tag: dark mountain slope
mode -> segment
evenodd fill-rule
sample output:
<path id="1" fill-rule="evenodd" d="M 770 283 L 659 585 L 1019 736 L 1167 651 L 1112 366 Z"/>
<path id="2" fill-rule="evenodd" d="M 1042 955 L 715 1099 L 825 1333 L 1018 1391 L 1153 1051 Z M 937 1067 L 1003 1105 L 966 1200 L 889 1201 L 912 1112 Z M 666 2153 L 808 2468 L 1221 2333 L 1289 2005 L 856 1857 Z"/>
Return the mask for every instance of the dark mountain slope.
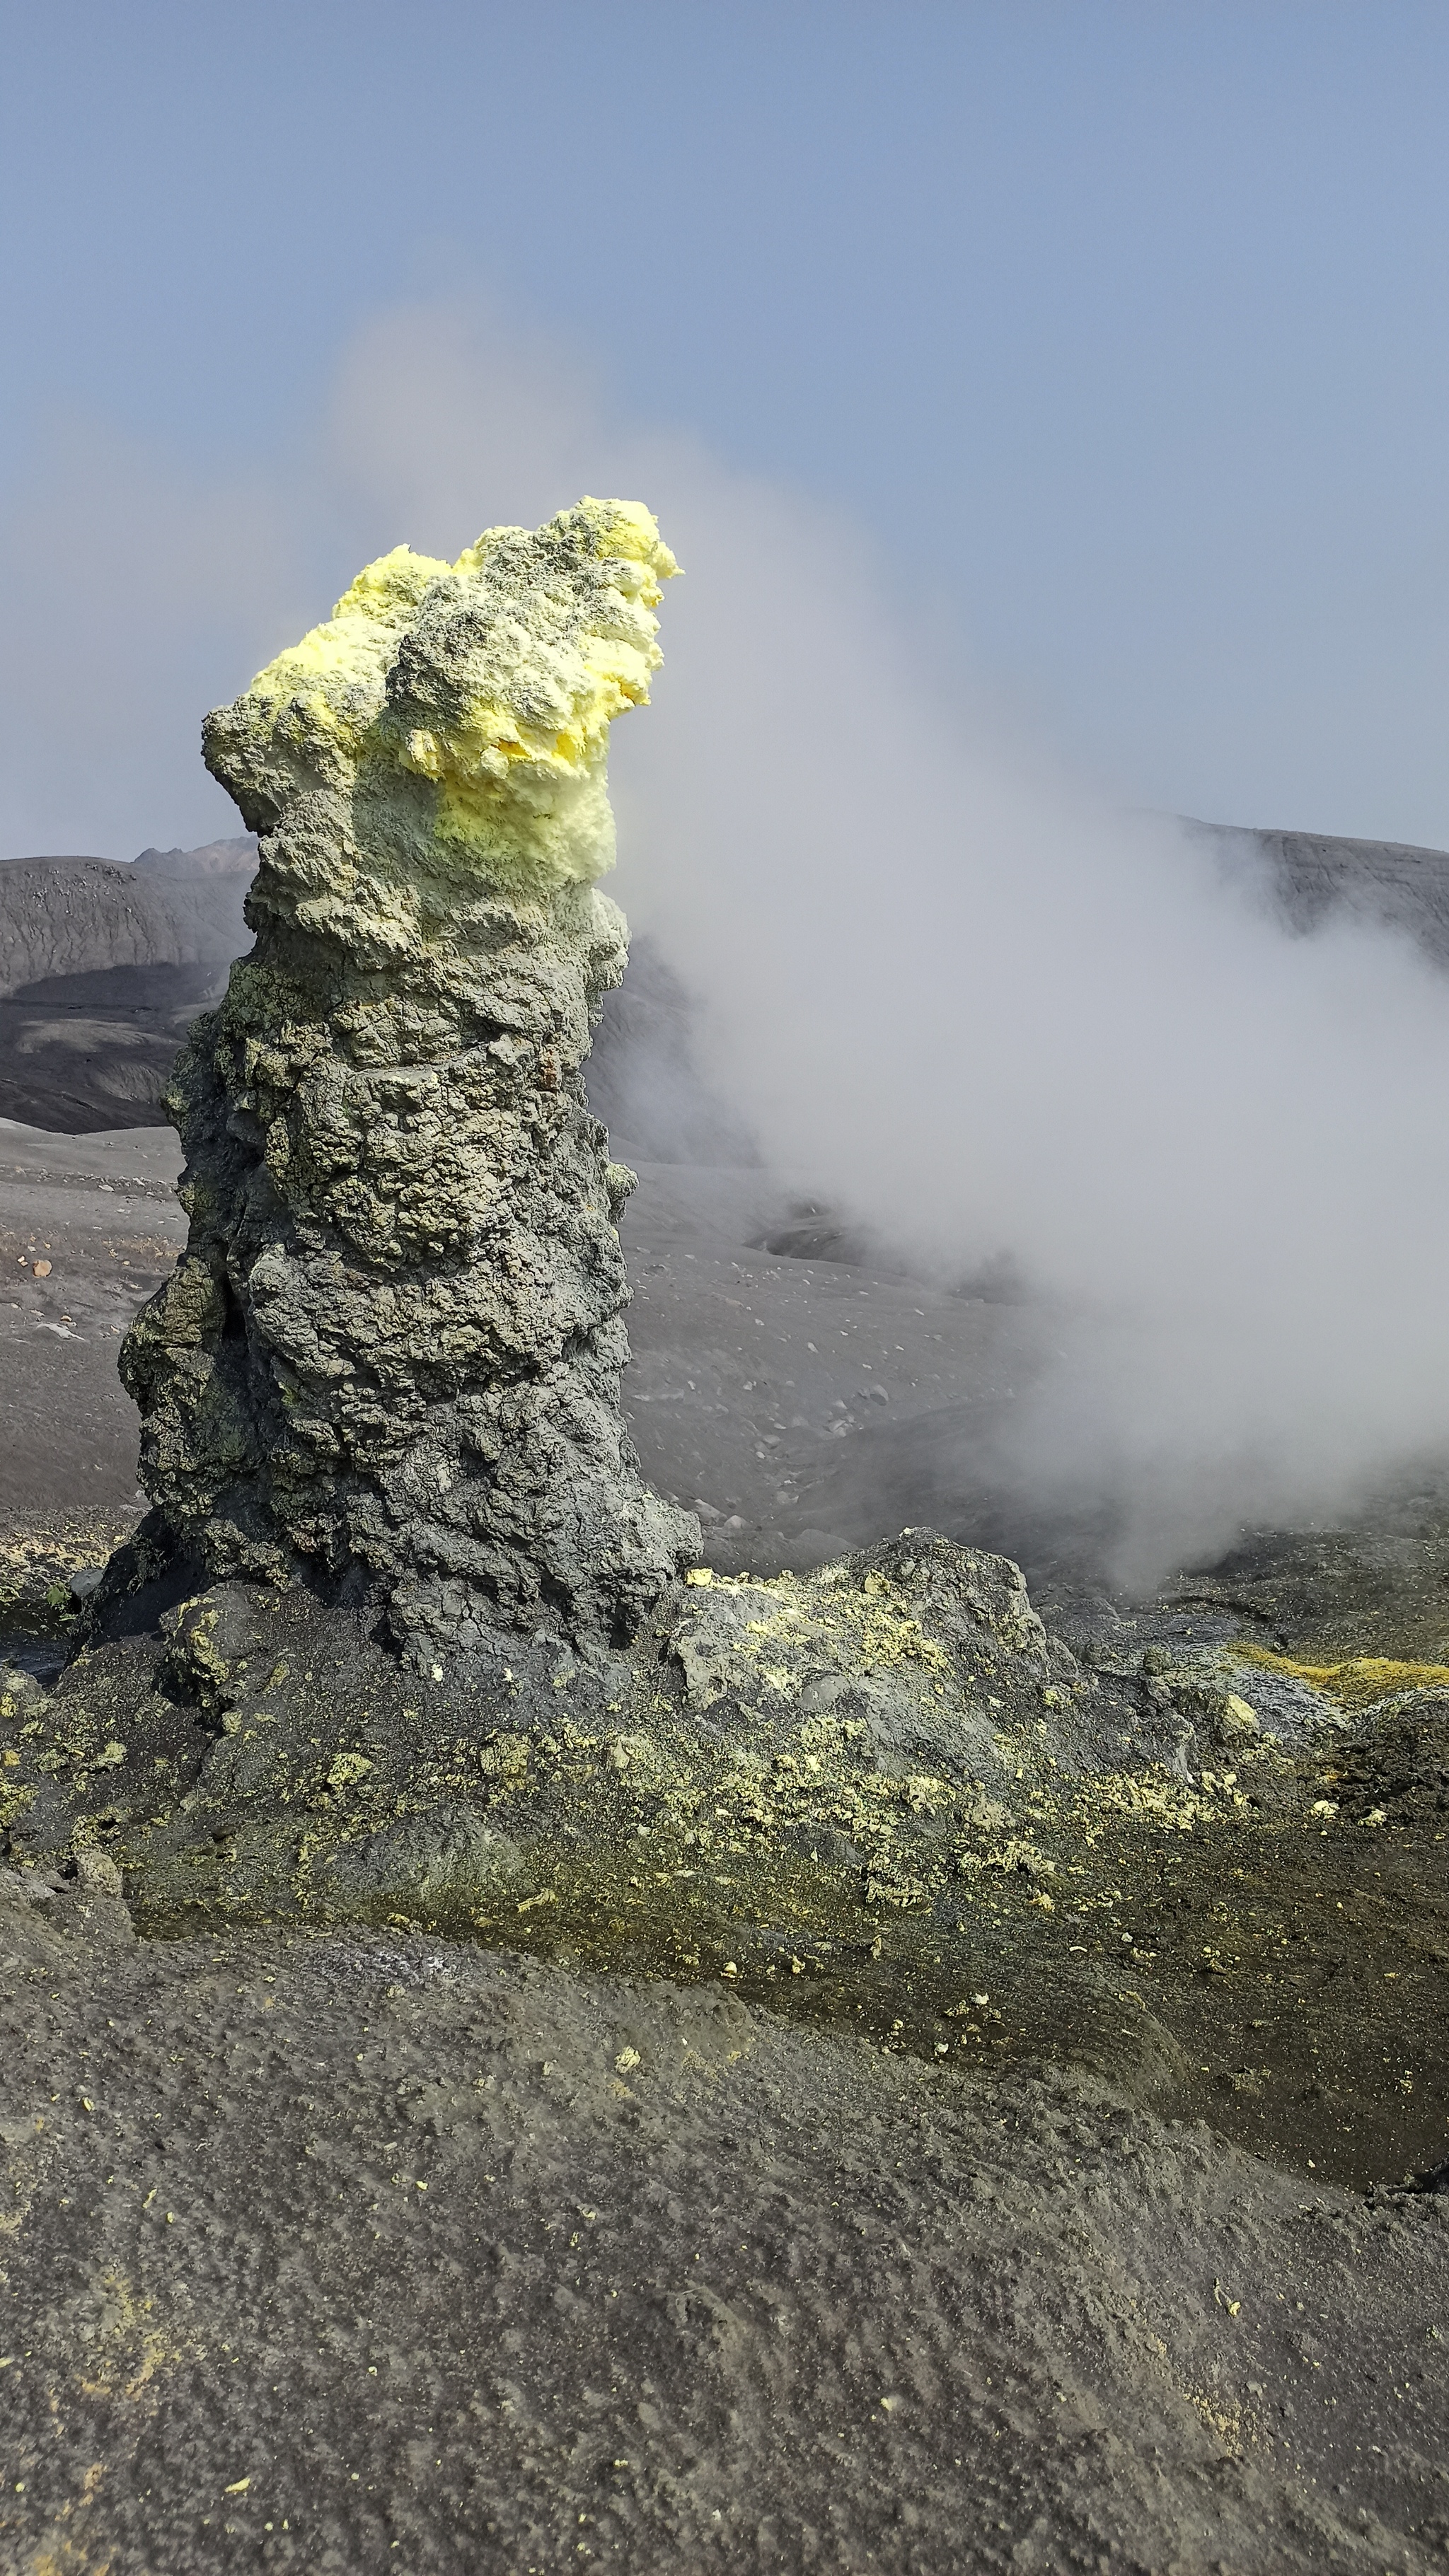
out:
<path id="1" fill-rule="evenodd" d="M 250 943 L 242 906 L 255 864 L 255 843 L 247 836 L 190 852 L 146 850 L 133 866 L 85 856 L 25 857 L 0 864 L 0 1115 L 58 1130 L 76 1132 L 157 1121 L 166 1078 L 190 1018 L 221 990 L 230 962 Z"/>
<path id="2" fill-rule="evenodd" d="M 1221 845 L 1228 859 L 1267 869 L 1283 919 L 1299 933 L 1311 932 L 1337 911 L 1407 930 L 1440 966 L 1449 967 L 1449 852 L 1417 846 L 1267 828 L 1232 827 L 1194 822 L 1189 828 Z"/>

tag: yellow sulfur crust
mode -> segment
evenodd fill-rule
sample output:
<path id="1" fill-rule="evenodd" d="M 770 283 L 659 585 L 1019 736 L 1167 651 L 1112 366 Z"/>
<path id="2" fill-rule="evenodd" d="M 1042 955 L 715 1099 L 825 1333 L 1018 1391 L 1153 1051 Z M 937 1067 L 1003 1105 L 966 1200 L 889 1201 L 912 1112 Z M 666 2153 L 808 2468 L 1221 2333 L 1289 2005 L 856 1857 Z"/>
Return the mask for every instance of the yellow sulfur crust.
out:
<path id="1" fill-rule="evenodd" d="M 1329 1665 L 1312 1665 L 1280 1656 L 1262 1648 L 1250 1647 L 1236 1649 L 1247 1661 L 1301 1680 L 1344 1707 L 1365 1706 L 1401 1693 L 1420 1690 L 1449 1688 L 1449 1666 L 1364 1656 Z"/>
<path id="2" fill-rule="evenodd" d="M 432 783 L 438 792 L 433 831 L 487 865 L 553 883 L 593 881 L 613 864 L 613 827 L 605 782 L 610 722 L 625 708 L 648 703 L 650 677 L 661 661 L 653 609 L 677 564 L 642 504 L 586 498 L 535 533 L 505 526 L 486 531 L 451 564 L 398 546 L 359 573 L 330 616 L 258 673 L 239 708 L 253 740 L 311 753 L 330 785 L 356 786 L 391 768 Z M 409 659 L 404 648 L 414 633 L 429 649 Z"/>

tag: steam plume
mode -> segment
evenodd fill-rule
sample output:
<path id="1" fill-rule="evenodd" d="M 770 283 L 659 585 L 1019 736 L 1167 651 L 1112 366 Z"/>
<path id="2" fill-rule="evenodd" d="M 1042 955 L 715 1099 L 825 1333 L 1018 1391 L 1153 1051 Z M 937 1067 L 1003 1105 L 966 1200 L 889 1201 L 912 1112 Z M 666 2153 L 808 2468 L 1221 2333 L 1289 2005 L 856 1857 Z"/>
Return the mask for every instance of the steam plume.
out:
<path id="1" fill-rule="evenodd" d="M 617 887 L 637 928 L 651 928 L 700 997 L 709 1065 L 772 1156 L 947 1276 L 1008 1252 L 1051 1321 L 1052 1363 L 1024 1396 L 1001 1474 L 1050 1502 L 1102 1501 L 1116 1527 L 1117 1568 L 1134 1582 L 1223 1545 L 1241 1522 L 1326 1515 L 1413 1454 L 1449 1444 L 1449 1375 L 1441 1289 L 1449 1243 L 1443 1136 L 1449 1091 L 1449 997 L 1442 978 L 1399 937 L 1359 922 L 1290 938 L 1258 892 L 1170 822 L 1129 814 L 1132 789 L 1072 780 L 921 638 L 910 566 L 930 555 L 930 528 L 902 530 L 894 560 L 805 500 L 732 473 L 690 439 L 622 426 L 567 358 L 454 312 L 384 315 L 346 353 L 331 412 L 280 466 L 245 478 L 246 578 L 234 536 L 208 573 L 207 531 L 235 525 L 236 492 L 192 490 L 160 543 L 101 606 L 89 649 L 128 709 L 117 846 L 196 835 L 180 744 L 211 700 L 231 694 L 357 561 L 398 541 L 453 554 L 486 521 L 537 522 L 574 489 L 645 491 L 668 523 L 683 565 L 654 724 L 618 746 L 614 783 L 626 858 Z M 113 760 L 48 735 L 38 680 L 27 734 L 13 746 L 7 837 L 55 847 L 97 828 Z M 158 514 L 161 465 L 113 448 L 99 480 L 119 529 L 138 484 Z M 128 682 L 139 594 L 145 631 L 164 636 L 165 722 Z M 27 669 L 69 646 L 37 576 L 25 592 Z M 76 800 L 44 840 L 35 821 L 49 792 Z M 56 525 L 71 502 L 60 461 L 45 504 Z M 95 438 L 85 449 L 92 525 L 98 471 Z"/>

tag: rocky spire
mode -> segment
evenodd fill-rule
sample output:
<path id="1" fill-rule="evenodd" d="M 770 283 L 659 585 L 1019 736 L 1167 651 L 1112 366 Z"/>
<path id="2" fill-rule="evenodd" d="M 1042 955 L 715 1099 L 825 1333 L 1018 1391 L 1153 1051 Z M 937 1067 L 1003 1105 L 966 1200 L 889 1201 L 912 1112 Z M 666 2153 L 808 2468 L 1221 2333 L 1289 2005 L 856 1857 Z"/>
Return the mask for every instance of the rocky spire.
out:
<path id="1" fill-rule="evenodd" d="M 699 1541 L 698 1524 L 645 1487 L 619 1414 L 627 1289 L 615 1218 L 631 1182 L 585 1104 L 580 1071 L 601 996 L 624 972 L 627 926 L 594 882 L 614 861 L 606 766 L 611 719 L 648 699 L 661 583 L 678 569 L 646 509 L 588 498 L 538 530 L 490 529 L 452 565 L 399 548 L 362 571 L 333 613 L 204 726 L 204 757 L 262 843 L 247 911 L 257 942 L 182 1057 L 169 1101 L 186 1150 L 187 1251 L 122 1345 L 121 1375 L 143 1413 L 142 1478 L 156 1508 L 151 1535 L 216 1575 L 303 1579 L 345 1601 L 377 1600 L 393 1636 L 422 1664 L 522 1627 L 600 1643 L 622 1639 Z"/>

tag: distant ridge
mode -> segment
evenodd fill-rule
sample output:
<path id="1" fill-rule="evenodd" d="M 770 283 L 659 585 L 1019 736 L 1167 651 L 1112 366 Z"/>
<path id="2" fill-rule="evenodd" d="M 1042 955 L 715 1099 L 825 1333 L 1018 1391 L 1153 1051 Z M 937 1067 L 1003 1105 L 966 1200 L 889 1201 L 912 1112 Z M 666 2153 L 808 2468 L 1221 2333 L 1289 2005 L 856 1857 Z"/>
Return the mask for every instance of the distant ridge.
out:
<path id="1" fill-rule="evenodd" d="M 240 875 L 249 880 L 257 866 L 257 841 L 254 835 L 242 835 L 201 845 L 193 849 L 147 847 L 131 863 L 137 871 L 175 880 L 235 876 Z"/>
<path id="2" fill-rule="evenodd" d="M 246 864 L 214 862 L 211 849 L 199 854 L 207 864 L 193 871 L 183 863 L 194 854 L 147 852 L 134 864 L 83 856 L 21 857 L 0 863 L 0 997 L 13 998 L 55 978 L 158 967 L 224 967 L 249 942 L 241 904 L 255 864 L 254 846 L 248 843 Z"/>
<path id="3" fill-rule="evenodd" d="M 1281 914 L 1290 927 L 1305 934 L 1339 910 L 1409 932 L 1440 967 L 1449 968 L 1449 852 L 1426 847 L 1265 827 L 1224 826 L 1184 817 L 1193 833 L 1210 839 L 1270 872 Z"/>
<path id="4" fill-rule="evenodd" d="M 231 961 L 251 943 L 242 907 L 256 861 L 256 844 L 249 836 L 205 845 L 196 851 L 148 849 L 130 864 L 84 855 L 26 856 L 0 862 L 0 1115 L 67 1132 L 162 1122 L 161 1097 L 176 1052 L 195 1013 L 219 996 Z"/>
<path id="5" fill-rule="evenodd" d="M 131 863 L 74 854 L 0 861 L 0 1115 L 62 1132 L 165 1122 L 161 1099 L 175 1052 L 196 1012 L 219 998 L 230 962 L 251 944 L 242 906 L 256 862 L 255 839 L 238 835 L 189 850 L 148 847 Z M 758 1150 L 700 1074 L 693 1055 L 692 1002 L 647 934 L 636 938 L 626 984 L 606 997 L 586 1075 L 590 1102 L 624 1148 L 643 1160 L 687 1166 L 752 1163 Z M 1449 970 L 1449 851 L 1275 828 L 1221 825 L 1183 817 L 1189 831 L 1214 845 L 1226 866 L 1266 881 L 1284 925 L 1304 935 L 1337 912 L 1390 925 L 1410 935 L 1441 969 Z"/>

